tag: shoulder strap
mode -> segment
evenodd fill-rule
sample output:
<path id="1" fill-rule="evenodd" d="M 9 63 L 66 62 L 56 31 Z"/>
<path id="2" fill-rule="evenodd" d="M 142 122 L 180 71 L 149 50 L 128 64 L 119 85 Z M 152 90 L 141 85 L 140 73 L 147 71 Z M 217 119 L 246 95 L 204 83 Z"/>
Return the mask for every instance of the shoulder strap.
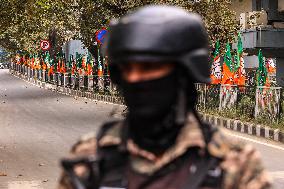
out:
<path id="1" fill-rule="evenodd" d="M 100 140 L 107 132 L 108 131 L 119 123 L 121 121 L 117 121 L 118 120 L 114 121 L 110 121 L 103 124 L 100 129 L 97 135 L 97 140 Z"/>
<path id="2" fill-rule="evenodd" d="M 122 127 L 120 133 L 121 141 L 123 142 L 119 145 L 115 145 L 106 147 L 103 147 L 97 146 L 97 153 L 101 160 L 100 164 L 101 184 L 102 186 L 113 187 L 124 187 L 125 185 L 125 179 L 124 175 L 125 169 L 127 165 L 128 159 L 128 152 L 122 147 L 124 144 L 123 140 L 127 140 L 124 137 L 123 133 L 124 131 L 124 127 Z M 113 121 L 111 122 L 105 123 L 101 128 L 97 136 L 98 141 L 99 140 L 106 135 L 108 131 L 119 124 L 121 124 L 120 121 Z"/>
<path id="3" fill-rule="evenodd" d="M 205 122 L 201 120 L 201 119 L 197 111 L 196 110 L 192 110 L 192 112 L 195 116 L 200 125 L 200 128 L 203 134 L 206 144 L 207 145 L 211 140 L 213 135 L 217 130 L 217 128 L 212 125 Z"/>

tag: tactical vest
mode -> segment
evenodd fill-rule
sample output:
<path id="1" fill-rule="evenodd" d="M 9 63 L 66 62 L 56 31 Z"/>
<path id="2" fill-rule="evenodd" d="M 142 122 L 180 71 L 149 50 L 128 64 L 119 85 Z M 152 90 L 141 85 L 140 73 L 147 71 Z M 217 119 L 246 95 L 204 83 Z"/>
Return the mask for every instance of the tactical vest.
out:
<path id="1" fill-rule="evenodd" d="M 186 153 L 172 161 L 151 175 L 141 175 L 133 171 L 130 165 L 131 157 L 126 148 L 127 132 L 122 129 L 121 132 L 121 145 L 112 145 L 105 147 L 98 146 L 97 152 L 97 156 L 93 157 L 83 158 L 75 160 L 65 160 L 61 162 L 70 179 L 75 189 L 95 189 L 101 186 L 120 188 L 139 189 L 156 189 L 160 188 L 191 189 L 218 189 L 222 188 L 223 171 L 219 167 L 221 160 L 208 154 L 200 156 L 198 153 L 198 149 L 194 148 L 189 149 Z M 98 141 L 111 129 L 116 126 L 119 122 L 110 122 L 103 125 L 97 137 Z M 84 164 L 88 169 L 88 174 L 83 177 L 75 176 L 74 167 L 79 164 Z M 204 135 L 208 143 L 215 130 L 210 125 L 202 124 Z"/>

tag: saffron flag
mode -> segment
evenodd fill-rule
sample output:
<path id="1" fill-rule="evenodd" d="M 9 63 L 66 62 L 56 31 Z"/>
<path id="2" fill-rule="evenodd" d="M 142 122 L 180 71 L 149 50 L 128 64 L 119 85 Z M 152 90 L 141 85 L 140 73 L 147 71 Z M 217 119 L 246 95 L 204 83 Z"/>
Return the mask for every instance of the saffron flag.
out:
<path id="1" fill-rule="evenodd" d="M 61 65 L 61 67 L 60 72 L 64 74 L 65 72 L 66 74 L 66 69 L 64 60 L 62 60 Z"/>
<path id="2" fill-rule="evenodd" d="M 275 73 L 276 71 L 276 67 L 274 62 L 272 58 L 267 58 L 266 64 L 268 72 L 269 73 Z"/>
<path id="3" fill-rule="evenodd" d="M 226 48 L 224 59 L 223 68 L 223 72 L 222 76 L 223 75 L 222 79 L 221 84 L 228 84 L 232 85 L 234 82 L 234 72 L 232 58 L 231 52 L 231 48 L 229 43 L 227 43 Z"/>
<path id="4" fill-rule="evenodd" d="M 103 69 L 101 64 L 100 63 L 99 61 L 98 66 L 98 76 L 103 76 Z"/>
<path id="5" fill-rule="evenodd" d="M 215 48 L 213 56 L 213 62 L 211 68 L 211 75 L 210 73 L 211 83 L 214 84 L 220 84 L 222 75 L 221 71 L 220 58 L 220 44 L 218 40 L 215 44 Z"/>
<path id="6" fill-rule="evenodd" d="M 49 70 L 48 72 L 48 76 L 50 76 L 54 74 L 53 67 L 55 66 L 52 65 Z"/>
<path id="7" fill-rule="evenodd" d="M 29 65 L 27 63 L 27 59 L 25 54 L 23 57 L 23 64 L 25 65 Z"/>
<path id="8" fill-rule="evenodd" d="M 15 58 L 16 62 L 16 64 L 20 64 L 20 60 L 21 58 L 19 54 L 17 54 Z"/>
<path id="9" fill-rule="evenodd" d="M 73 75 L 77 72 L 77 68 L 75 60 L 73 60 L 72 63 L 72 75 Z"/>
<path id="10" fill-rule="evenodd" d="M 258 55 L 259 65 L 257 73 L 257 85 L 260 86 L 269 86 L 269 82 L 267 76 L 268 76 L 267 69 L 265 65 L 265 63 L 262 53 L 261 49 L 260 48 Z"/>
<path id="11" fill-rule="evenodd" d="M 44 61 L 42 64 L 42 69 L 45 70 L 47 69 L 47 67 Z"/>
<path id="12" fill-rule="evenodd" d="M 31 62 L 31 68 L 34 69 L 35 69 L 35 59 L 33 55 Z"/>
<path id="13" fill-rule="evenodd" d="M 92 75 L 93 61 L 92 57 L 90 53 L 88 53 L 87 62 L 87 75 Z"/>

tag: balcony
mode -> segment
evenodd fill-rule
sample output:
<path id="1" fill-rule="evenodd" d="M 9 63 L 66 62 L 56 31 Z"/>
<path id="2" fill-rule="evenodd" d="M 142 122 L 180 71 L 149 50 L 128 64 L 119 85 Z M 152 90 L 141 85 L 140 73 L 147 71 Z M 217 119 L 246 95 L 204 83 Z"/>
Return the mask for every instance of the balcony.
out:
<path id="1" fill-rule="evenodd" d="M 246 52 L 251 55 L 256 55 L 259 49 L 261 48 L 265 57 L 273 57 L 271 58 L 279 57 L 284 58 L 284 29 L 264 28 L 255 28 L 257 29 L 253 29 L 241 30 L 242 34 L 243 46 Z"/>

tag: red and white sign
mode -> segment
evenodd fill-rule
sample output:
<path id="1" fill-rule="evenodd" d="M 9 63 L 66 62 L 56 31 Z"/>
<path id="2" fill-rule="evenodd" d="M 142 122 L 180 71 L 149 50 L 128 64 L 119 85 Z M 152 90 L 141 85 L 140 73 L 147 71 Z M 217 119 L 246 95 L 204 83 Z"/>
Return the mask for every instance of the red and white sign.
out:
<path id="1" fill-rule="evenodd" d="M 41 40 L 40 45 L 41 49 L 44 50 L 49 50 L 50 48 L 50 42 L 47 40 Z"/>

